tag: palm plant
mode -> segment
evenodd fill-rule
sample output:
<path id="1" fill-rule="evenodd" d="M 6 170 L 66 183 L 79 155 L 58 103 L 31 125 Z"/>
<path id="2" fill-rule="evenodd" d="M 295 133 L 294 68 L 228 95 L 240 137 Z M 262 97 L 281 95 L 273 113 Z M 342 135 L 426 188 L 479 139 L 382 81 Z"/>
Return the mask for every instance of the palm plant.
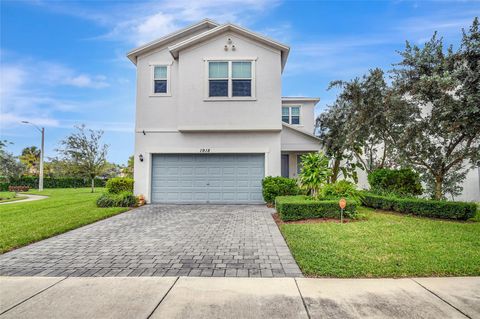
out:
<path id="1" fill-rule="evenodd" d="M 309 153 L 302 155 L 301 159 L 302 161 L 302 167 L 301 171 L 299 175 L 299 181 L 301 188 L 307 190 L 308 194 L 314 197 L 318 197 L 321 187 L 327 184 L 332 173 L 331 169 L 329 167 L 329 163 L 330 159 L 322 152 L 318 152 L 314 153 Z"/>

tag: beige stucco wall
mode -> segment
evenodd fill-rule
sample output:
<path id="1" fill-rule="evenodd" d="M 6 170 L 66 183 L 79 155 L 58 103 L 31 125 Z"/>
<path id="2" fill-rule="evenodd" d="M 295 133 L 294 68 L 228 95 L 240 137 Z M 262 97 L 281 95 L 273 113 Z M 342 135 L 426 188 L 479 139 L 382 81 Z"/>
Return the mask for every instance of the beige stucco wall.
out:
<path id="1" fill-rule="evenodd" d="M 144 194 L 148 202 L 150 198 L 150 190 L 151 154 L 160 153 L 200 153 L 200 149 L 209 149 L 210 153 L 265 153 L 265 175 L 279 176 L 281 172 L 280 165 L 280 132 L 249 132 L 241 133 L 237 132 L 205 133 L 191 133 L 171 132 L 167 133 L 136 133 L 135 140 L 135 168 L 134 172 L 135 186 L 135 194 Z M 138 156 L 142 154 L 144 161 L 140 162 Z"/>

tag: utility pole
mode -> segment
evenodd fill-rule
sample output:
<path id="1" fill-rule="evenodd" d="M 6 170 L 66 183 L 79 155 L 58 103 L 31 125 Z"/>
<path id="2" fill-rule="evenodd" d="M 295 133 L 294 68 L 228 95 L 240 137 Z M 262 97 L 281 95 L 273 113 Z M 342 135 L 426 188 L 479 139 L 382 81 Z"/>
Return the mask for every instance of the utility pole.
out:
<path id="1" fill-rule="evenodd" d="M 39 181 L 39 191 L 43 191 L 44 177 L 44 134 L 45 130 L 44 127 L 41 128 L 36 125 L 35 124 L 28 121 L 22 121 L 22 123 L 27 124 L 29 124 L 33 126 L 38 130 L 40 131 L 41 135 L 41 147 L 40 162 Z"/>

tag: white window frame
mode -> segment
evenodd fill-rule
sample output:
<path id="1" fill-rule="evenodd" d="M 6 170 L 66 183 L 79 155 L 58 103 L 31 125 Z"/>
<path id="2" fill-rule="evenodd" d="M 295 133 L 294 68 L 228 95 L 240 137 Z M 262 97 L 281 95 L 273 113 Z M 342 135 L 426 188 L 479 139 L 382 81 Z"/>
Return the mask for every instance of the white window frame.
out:
<path id="1" fill-rule="evenodd" d="M 256 100 L 256 57 L 248 57 L 244 58 L 238 57 L 240 58 L 233 58 L 229 59 L 221 58 L 210 58 L 204 59 L 205 65 L 204 97 L 204 101 L 249 101 Z M 228 96 L 220 97 L 209 97 L 209 62 L 228 62 Z M 232 62 L 251 62 L 251 96 L 232 96 L 233 93 Z"/>
<path id="2" fill-rule="evenodd" d="M 160 62 L 156 62 L 154 63 L 150 63 L 150 96 L 153 97 L 161 97 L 170 96 L 172 95 L 171 90 L 172 83 L 171 80 L 171 66 L 172 62 L 164 63 Z M 166 93 L 155 93 L 154 88 L 155 79 L 154 75 L 154 71 L 155 67 L 166 67 L 167 71 L 167 75 L 166 79 L 167 83 L 167 89 Z"/>
<path id="3" fill-rule="evenodd" d="M 288 108 L 289 112 L 289 120 L 287 124 L 294 126 L 303 126 L 302 122 L 302 105 L 298 104 L 282 104 L 282 111 L 281 115 L 283 118 L 283 107 L 284 107 Z M 292 124 L 292 107 L 298 107 L 299 109 L 299 124 Z M 282 123 L 286 123 L 282 120 L 281 118 Z"/>

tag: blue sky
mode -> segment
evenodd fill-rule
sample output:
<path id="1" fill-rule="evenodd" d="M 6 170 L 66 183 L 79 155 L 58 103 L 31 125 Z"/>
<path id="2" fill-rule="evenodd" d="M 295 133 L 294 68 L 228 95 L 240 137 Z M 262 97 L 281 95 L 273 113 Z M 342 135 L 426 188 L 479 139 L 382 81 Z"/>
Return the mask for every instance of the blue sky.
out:
<path id="1" fill-rule="evenodd" d="M 447 42 L 457 46 L 461 38 L 461 27 L 468 28 L 474 17 L 480 15 L 480 1 L 303 1 L 257 0 L 211 0 L 193 1 L 171 0 L 150 2 L 134 1 L 1 1 L 1 46 L 0 50 L 1 84 L 0 96 L 1 108 L 1 138 L 15 143 L 7 148 L 17 155 L 23 147 L 40 144 L 39 133 L 32 127 L 20 124 L 22 120 L 32 121 L 46 128 L 46 157 L 54 156 L 60 140 L 71 132 L 74 125 L 85 124 L 89 128 L 105 130 L 104 141 L 110 145 L 109 160 L 118 163 L 126 163 L 128 156 L 133 154 L 135 97 L 135 67 L 125 56 L 130 49 L 207 17 L 220 22 L 232 22 L 269 36 L 290 46 L 291 52 L 283 76 L 283 95 L 319 96 L 321 100 L 317 107 L 317 113 L 335 100 L 336 91 L 326 91 L 330 81 L 338 79 L 347 80 L 363 74 L 373 67 L 389 69 L 391 64 L 400 61 L 396 51 L 403 48 L 406 40 L 419 44 L 423 43 L 437 30 Z"/>

